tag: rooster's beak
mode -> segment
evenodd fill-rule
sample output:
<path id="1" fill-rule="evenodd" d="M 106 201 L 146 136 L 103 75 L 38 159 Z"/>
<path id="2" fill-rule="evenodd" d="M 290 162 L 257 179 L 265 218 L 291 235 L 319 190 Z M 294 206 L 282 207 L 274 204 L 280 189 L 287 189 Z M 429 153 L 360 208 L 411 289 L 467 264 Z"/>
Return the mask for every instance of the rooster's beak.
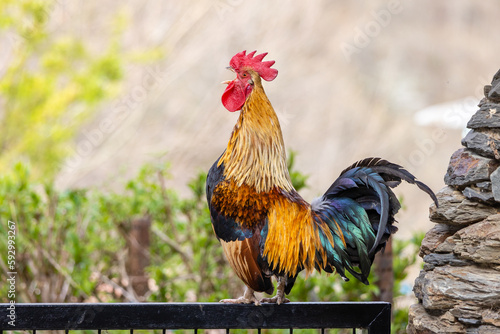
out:
<path id="1" fill-rule="evenodd" d="M 221 82 L 221 84 L 228 84 L 232 82 L 234 80 L 228 80 Z M 230 70 L 234 73 L 235 73 L 234 69 L 230 66 L 226 67 L 226 69 Z"/>

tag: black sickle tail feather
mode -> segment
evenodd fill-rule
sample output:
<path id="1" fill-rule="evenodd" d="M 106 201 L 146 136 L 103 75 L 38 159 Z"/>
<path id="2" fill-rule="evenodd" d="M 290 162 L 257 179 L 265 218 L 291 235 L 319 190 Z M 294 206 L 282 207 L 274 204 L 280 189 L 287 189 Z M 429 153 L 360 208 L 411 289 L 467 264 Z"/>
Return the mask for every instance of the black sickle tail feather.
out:
<path id="1" fill-rule="evenodd" d="M 395 221 L 394 217 L 401 206 L 396 196 L 391 189 L 400 184 L 402 180 L 416 185 L 430 196 L 438 206 L 436 196 L 428 186 L 418 180 L 410 173 L 401 166 L 379 158 L 368 158 L 357 162 L 343 171 L 339 177 L 324 194 L 320 203 L 315 205 L 313 209 L 321 220 L 327 223 L 332 232 L 337 235 L 342 234 L 346 244 L 344 248 L 337 242 L 334 249 L 325 245 L 328 254 L 332 261 L 328 260 L 329 264 L 337 268 L 337 272 L 343 276 L 343 267 L 365 283 L 375 254 L 385 246 L 387 239 L 398 230 L 393 224 Z M 358 266 L 362 272 L 353 272 L 353 265 Z"/>
<path id="2" fill-rule="evenodd" d="M 387 187 L 387 196 L 381 196 L 378 201 L 372 196 L 376 195 L 371 191 L 362 192 L 364 190 L 359 188 L 354 191 L 342 193 L 342 196 L 349 195 L 353 195 L 355 200 L 366 210 L 369 215 L 373 226 L 377 233 L 375 242 L 369 252 L 372 257 L 380 248 L 380 244 L 385 245 L 385 242 L 390 235 L 392 230 L 397 231 L 393 229 L 394 215 L 400 210 L 400 204 L 394 193 Z M 386 186 L 394 188 L 400 184 L 402 180 L 415 185 L 430 196 L 437 207 L 438 201 L 433 191 L 426 185 L 420 181 L 413 175 L 401 166 L 377 157 L 373 157 L 360 160 L 344 170 L 339 178 L 340 180 L 344 174 L 357 170 L 368 168 L 382 177 Z M 332 191 L 337 194 L 339 192 L 334 190 L 336 181 L 327 192 L 327 194 Z"/>
<path id="3" fill-rule="evenodd" d="M 422 182 L 417 180 L 416 177 L 401 166 L 380 158 L 374 157 L 364 159 L 355 163 L 341 173 L 343 174 L 351 169 L 360 168 L 369 168 L 381 176 L 384 180 L 386 185 L 393 189 L 400 184 L 402 180 L 415 185 L 430 196 L 436 205 L 438 207 L 438 201 L 434 193 L 427 185 Z M 378 250 L 377 248 L 383 239 L 384 246 L 389 235 L 385 235 L 380 231 L 385 231 L 388 222 L 394 222 L 394 216 L 400 208 L 400 205 L 398 200 L 392 191 L 388 189 L 390 200 L 389 206 L 383 207 L 377 228 L 377 235 L 375 243 L 370 251 L 370 255 L 372 255 Z"/>

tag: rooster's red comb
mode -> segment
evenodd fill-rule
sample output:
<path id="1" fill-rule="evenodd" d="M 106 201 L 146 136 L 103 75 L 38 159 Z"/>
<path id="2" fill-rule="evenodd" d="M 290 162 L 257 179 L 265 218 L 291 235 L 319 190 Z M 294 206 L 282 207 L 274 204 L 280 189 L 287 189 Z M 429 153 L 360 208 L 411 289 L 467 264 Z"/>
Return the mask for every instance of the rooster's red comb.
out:
<path id="1" fill-rule="evenodd" d="M 250 67 L 259 74 L 261 78 L 267 81 L 271 81 L 275 79 L 278 73 L 276 69 L 270 68 L 276 61 L 262 61 L 267 54 L 267 52 L 255 56 L 256 50 L 246 55 L 246 50 L 243 51 L 238 53 L 230 59 L 230 66 L 234 69 L 238 71 L 242 70 L 244 66 L 245 67 Z"/>

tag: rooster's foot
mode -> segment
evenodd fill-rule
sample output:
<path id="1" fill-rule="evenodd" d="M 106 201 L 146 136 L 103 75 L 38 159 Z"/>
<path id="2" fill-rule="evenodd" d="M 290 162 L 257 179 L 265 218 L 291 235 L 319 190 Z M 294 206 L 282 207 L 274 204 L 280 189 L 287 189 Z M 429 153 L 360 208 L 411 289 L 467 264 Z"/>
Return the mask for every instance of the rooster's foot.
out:
<path id="1" fill-rule="evenodd" d="M 290 300 L 285 297 L 285 287 L 287 280 L 286 276 L 278 276 L 277 279 L 278 283 L 276 295 L 274 297 L 270 298 L 265 298 L 261 299 L 261 302 L 266 303 L 273 303 L 278 305 L 291 302 L 290 301 Z"/>
<path id="2" fill-rule="evenodd" d="M 260 301 L 255 298 L 248 299 L 242 296 L 236 299 L 224 299 L 219 301 L 222 303 L 241 304 L 254 304 L 257 306 L 261 306 Z"/>
<path id="3" fill-rule="evenodd" d="M 247 287 L 243 296 L 236 299 L 226 299 L 220 300 L 221 303 L 242 304 L 255 304 L 256 306 L 260 306 L 261 304 L 259 300 L 255 297 L 254 292 L 253 290 Z"/>
<path id="4" fill-rule="evenodd" d="M 286 303 L 289 303 L 290 301 L 289 299 L 283 296 L 275 295 L 277 296 L 275 296 L 271 298 L 265 298 L 261 299 L 261 302 L 264 303 L 274 303 L 278 305 Z"/>

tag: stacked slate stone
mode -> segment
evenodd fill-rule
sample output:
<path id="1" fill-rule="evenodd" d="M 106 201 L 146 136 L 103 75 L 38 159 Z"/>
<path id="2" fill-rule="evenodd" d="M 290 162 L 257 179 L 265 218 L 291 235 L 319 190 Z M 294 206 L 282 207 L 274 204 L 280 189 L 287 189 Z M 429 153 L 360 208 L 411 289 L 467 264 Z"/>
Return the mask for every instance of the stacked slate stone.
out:
<path id="1" fill-rule="evenodd" d="M 491 85 L 484 86 L 485 97 L 479 104 L 479 109 L 467 125 L 471 130 L 462 141 L 463 147 L 452 155 L 445 179 L 446 186 L 438 193 L 439 207 L 431 206 L 430 220 L 437 224 L 426 235 L 421 246 L 420 255 L 424 260 L 424 268 L 415 282 L 414 292 L 420 303 L 410 306 L 408 333 L 500 333 L 500 84 L 500 69 L 494 77 Z"/>

